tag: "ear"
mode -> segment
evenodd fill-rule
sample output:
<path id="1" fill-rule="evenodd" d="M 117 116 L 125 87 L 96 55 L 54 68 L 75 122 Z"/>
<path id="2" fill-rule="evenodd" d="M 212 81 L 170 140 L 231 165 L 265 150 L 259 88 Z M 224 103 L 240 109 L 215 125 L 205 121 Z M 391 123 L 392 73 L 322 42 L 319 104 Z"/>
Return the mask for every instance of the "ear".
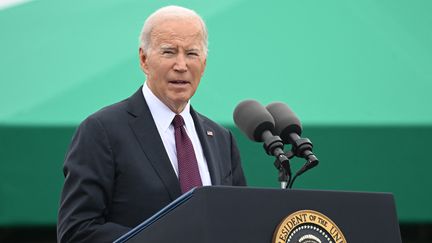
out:
<path id="1" fill-rule="evenodd" d="M 204 70 L 205 72 L 207 58 L 205 58 L 204 62 L 203 66 L 204 65 L 201 75 L 202 77 L 204 74 Z"/>
<path id="2" fill-rule="evenodd" d="M 139 48 L 139 54 L 140 64 L 141 68 L 146 75 L 148 72 L 148 65 L 147 61 L 148 59 L 146 55 L 145 56 L 144 52 L 142 48 Z"/>

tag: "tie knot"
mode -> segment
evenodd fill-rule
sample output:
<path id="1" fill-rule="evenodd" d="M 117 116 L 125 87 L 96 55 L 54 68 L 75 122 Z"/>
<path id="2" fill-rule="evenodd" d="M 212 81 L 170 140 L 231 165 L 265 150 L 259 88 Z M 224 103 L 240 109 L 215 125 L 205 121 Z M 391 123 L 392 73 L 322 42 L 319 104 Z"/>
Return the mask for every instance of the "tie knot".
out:
<path id="1" fill-rule="evenodd" d="M 173 123 L 174 127 L 177 128 L 184 126 L 185 122 L 184 124 L 184 120 L 182 116 L 180 115 L 175 115 L 175 116 L 172 123 Z"/>

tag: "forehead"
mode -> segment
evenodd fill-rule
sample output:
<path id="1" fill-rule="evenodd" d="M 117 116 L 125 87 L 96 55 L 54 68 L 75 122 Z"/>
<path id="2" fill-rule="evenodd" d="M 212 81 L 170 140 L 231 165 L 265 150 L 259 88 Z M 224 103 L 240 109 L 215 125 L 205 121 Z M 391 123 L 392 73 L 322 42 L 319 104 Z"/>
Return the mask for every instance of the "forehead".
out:
<path id="1" fill-rule="evenodd" d="M 151 32 L 151 43 L 157 46 L 164 44 L 169 44 L 187 46 L 192 46 L 201 45 L 203 40 L 203 36 L 201 24 L 198 20 L 192 18 L 188 19 L 173 19 L 163 20 L 158 23 L 154 27 Z"/>

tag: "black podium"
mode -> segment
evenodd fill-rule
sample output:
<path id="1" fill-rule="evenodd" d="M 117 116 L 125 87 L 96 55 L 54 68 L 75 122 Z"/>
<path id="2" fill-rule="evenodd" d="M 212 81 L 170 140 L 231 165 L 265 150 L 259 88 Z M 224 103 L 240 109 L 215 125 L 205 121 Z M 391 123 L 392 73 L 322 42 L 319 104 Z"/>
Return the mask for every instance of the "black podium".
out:
<path id="1" fill-rule="evenodd" d="M 231 187 L 203 187 L 194 190 L 184 195 L 144 222 L 114 242 L 141 243 L 153 242 L 162 243 L 169 242 L 184 243 L 233 243 L 308 242 L 391 243 L 401 243 L 400 233 L 393 196 L 386 193 L 375 193 L 324 191 L 270 189 Z"/>

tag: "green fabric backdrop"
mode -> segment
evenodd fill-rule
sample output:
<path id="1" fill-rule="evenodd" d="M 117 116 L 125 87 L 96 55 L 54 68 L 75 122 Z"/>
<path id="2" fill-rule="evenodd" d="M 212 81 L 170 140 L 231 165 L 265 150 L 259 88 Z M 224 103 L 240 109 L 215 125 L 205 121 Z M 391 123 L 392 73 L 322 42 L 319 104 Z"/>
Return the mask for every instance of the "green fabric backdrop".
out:
<path id="1" fill-rule="evenodd" d="M 157 8 L 171 3 L 192 8 L 201 14 L 208 24 L 210 45 L 206 72 L 192 104 L 199 111 L 234 131 L 239 143 L 248 181 L 253 186 L 278 187 L 272 158 L 265 155 L 260 144 L 249 141 L 233 125 L 232 112 L 237 103 L 248 98 L 256 99 L 265 104 L 275 101 L 282 101 L 290 105 L 304 123 L 304 135 L 314 142 L 315 150 L 321 161 L 319 167 L 300 177 L 296 183 L 297 188 L 334 190 L 383 191 L 395 193 L 399 219 L 404 222 L 432 222 L 432 199 L 430 174 L 432 161 L 428 153 L 431 147 L 432 125 L 431 97 L 432 83 L 432 2 L 425 0 L 408 1 L 398 0 L 261 1 L 232 0 L 220 1 L 193 1 L 83 0 L 67 1 L 39 0 L 0 10 L 0 225 L 38 225 L 55 223 L 62 180 L 62 165 L 65 152 L 76 126 L 88 115 L 104 106 L 128 97 L 143 83 L 144 77 L 138 65 L 138 36 L 144 19 Z M 293 159 L 293 167 L 298 168 L 302 161 Z"/>

